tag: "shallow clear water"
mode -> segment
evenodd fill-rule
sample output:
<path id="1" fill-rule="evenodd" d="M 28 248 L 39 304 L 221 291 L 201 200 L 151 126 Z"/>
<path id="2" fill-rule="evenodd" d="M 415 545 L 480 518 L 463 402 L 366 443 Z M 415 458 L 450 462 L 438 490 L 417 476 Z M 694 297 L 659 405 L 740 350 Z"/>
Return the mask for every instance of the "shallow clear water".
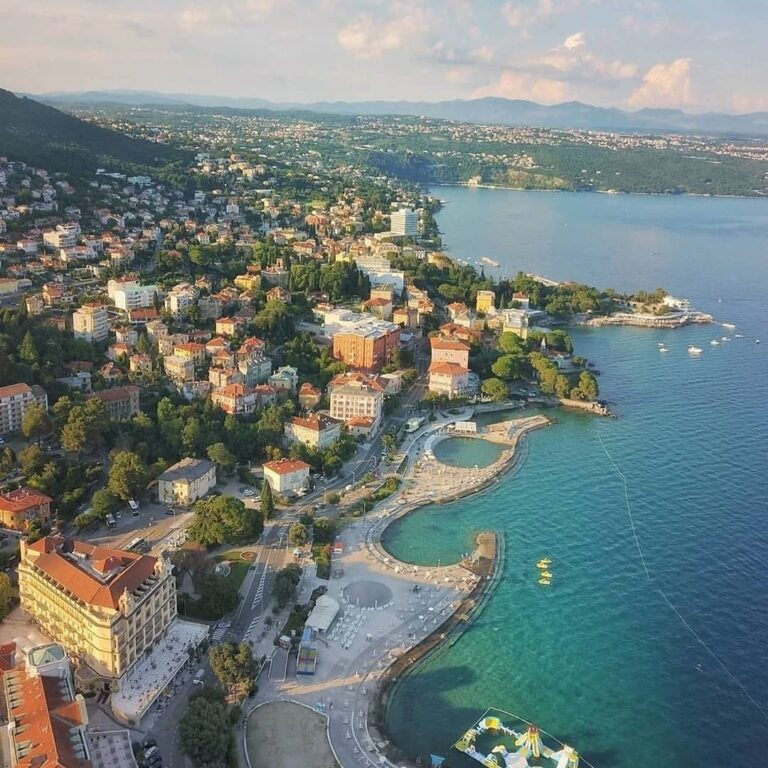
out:
<path id="1" fill-rule="evenodd" d="M 470 548 L 474 532 L 494 527 L 507 535 L 507 562 L 502 580 L 482 614 L 454 646 L 447 647 L 402 681 L 392 702 L 388 720 L 395 741 L 412 755 L 451 754 L 452 765 L 463 764 L 449 744 L 490 705 L 515 712 L 572 744 L 596 767 L 624 767 L 760 764 L 759 752 L 768 748 L 768 580 L 768 323 L 764 309 L 768 284 L 768 205 L 760 201 L 560 195 L 451 188 L 437 190 L 449 203 L 439 220 L 452 253 L 470 258 L 486 255 L 516 269 L 605 285 L 611 273 L 617 288 L 664 286 L 739 328 L 734 332 L 714 325 L 672 331 L 620 328 L 573 331 L 575 347 L 601 368 L 601 395 L 614 402 L 619 420 L 558 412 L 556 424 L 528 436 L 515 470 L 485 492 L 449 505 L 427 507 L 397 522 L 386 532 L 385 545 L 396 557 L 419 563 L 447 562 Z M 544 554 L 552 558 L 553 587 L 539 587 L 535 562 Z M 709 339 L 737 333 L 745 337 L 711 347 Z M 705 350 L 699 358 L 686 354 L 691 342 Z M 650 258 L 649 246 L 664 257 Z M 658 353 L 659 340 L 671 351 Z"/>
<path id="2" fill-rule="evenodd" d="M 450 466 L 470 468 L 474 466 L 481 468 L 489 466 L 499 459 L 504 450 L 504 446 L 469 437 L 455 437 L 442 440 L 434 446 L 433 451 L 435 458 L 444 464 Z"/>

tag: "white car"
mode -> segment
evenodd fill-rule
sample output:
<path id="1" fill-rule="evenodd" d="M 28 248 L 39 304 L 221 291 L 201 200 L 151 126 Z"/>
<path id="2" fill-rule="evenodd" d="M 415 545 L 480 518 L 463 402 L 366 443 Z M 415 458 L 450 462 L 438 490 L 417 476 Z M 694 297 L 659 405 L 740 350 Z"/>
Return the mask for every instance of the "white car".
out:
<path id="1" fill-rule="evenodd" d="M 243 492 L 243 496 L 250 497 L 255 495 L 255 491 L 252 489 L 245 489 Z"/>

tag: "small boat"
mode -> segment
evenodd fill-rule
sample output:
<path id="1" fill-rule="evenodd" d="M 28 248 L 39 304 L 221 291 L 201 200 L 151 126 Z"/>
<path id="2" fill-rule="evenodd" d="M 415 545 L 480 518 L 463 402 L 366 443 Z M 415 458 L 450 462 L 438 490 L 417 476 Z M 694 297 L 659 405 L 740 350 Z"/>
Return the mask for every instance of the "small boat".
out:
<path id="1" fill-rule="evenodd" d="M 743 338 L 743 335 L 738 333 L 736 334 L 734 334 L 734 338 Z"/>
<path id="2" fill-rule="evenodd" d="M 709 342 L 712 346 L 716 346 L 720 344 L 720 340 L 719 342 L 717 339 L 713 339 Z"/>
<path id="3" fill-rule="evenodd" d="M 658 347 L 662 348 L 663 346 L 664 348 L 664 343 L 662 342 L 657 342 Z"/>
<path id="4" fill-rule="evenodd" d="M 723 342 L 727 342 L 731 340 L 730 337 L 724 336 L 720 338 Z"/>
<path id="5" fill-rule="evenodd" d="M 756 339 L 755 342 L 755 343 L 759 344 L 760 343 L 760 339 Z"/>
<path id="6" fill-rule="evenodd" d="M 662 346 L 658 348 L 660 353 L 665 353 L 669 351 L 669 349 L 664 346 Z"/>
<path id="7" fill-rule="evenodd" d="M 551 580 L 546 578 L 541 578 L 537 581 L 540 585 L 547 586 L 551 584 Z"/>
<path id="8" fill-rule="evenodd" d="M 693 345 L 690 345 L 687 350 L 689 354 L 696 355 L 697 355 L 701 354 L 703 350 Z"/>
<path id="9" fill-rule="evenodd" d="M 541 558 L 537 563 L 537 568 L 541 569 L 545 569 L 551 564 L 552 560 L 548 558 L 544 557 L 546 558 Z"/>
<path id="10" fill-rule="evenodd" d="M 543 578 L 546 579 L 550 579 L 552 578 L 552 574 L 548 571 L 542 571 L 540 575 L 542 579 Z"/>
<path id="11" fill-rule="evenodd" d="M 731 323 L 722 323 L 723 328 L 734 329 L 736 328 L 736 325 Z"/>

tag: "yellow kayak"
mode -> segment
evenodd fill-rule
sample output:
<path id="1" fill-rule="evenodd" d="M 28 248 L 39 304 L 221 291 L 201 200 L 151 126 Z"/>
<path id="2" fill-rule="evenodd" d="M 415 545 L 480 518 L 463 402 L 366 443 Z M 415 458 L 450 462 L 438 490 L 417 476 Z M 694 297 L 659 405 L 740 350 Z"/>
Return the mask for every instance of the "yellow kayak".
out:
<path id="1" fill-rule="evenodd" d="M 542 578 L 538 580 L 538 584 L 547 586 L 551 584 L 551 580 L 546 578 Z"/>
<path id="2" fill-rule="evenodd" d="M 541 572 L 540 576 L 545 579 L 550 579 L 552 578 L 552 574 L 548 571 L 545 571 Z"/>

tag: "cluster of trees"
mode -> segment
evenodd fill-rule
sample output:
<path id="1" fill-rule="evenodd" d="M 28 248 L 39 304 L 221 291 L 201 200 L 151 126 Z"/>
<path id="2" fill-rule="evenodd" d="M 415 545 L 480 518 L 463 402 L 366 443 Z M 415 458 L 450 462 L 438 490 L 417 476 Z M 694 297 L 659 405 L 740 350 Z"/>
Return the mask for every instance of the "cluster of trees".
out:
<path id="1" fill-rule="evenodd" d="M 261 511 L 246 507 L 242 501 L 232 496 L 222 495 L 199 500 L 194 507 L 194 518 L 189 530 L 189 537 L 203 546 L 212 548 L 226 542 L 233 543 L 246 543 L 257 539 L 263 530 L 263 517 Z"/>
<path id="2" fill-rule="evenodd" d="M 595 400 L 599 393 L 599 389 L 596 378 L 588 371 L 581 371 L 575 384 L 573 382 L 573 377 L 560 373 L 556 365 L 538 352 L 533 352 L 530 356 L 532 366 L 537 376 L 542 393 L 559 397 L 581 400 Z"/>
<path id="3" fill-rule="evenodd" d="M 273 583 L 272 588 L 272 593 L 280 608 L 284 607 L 289 603 L 295 600 L 297 592 L 297 587 L 300 581 L 302 570 L 299 565 L 291 563 L 276 573 Z"/>
<path id="4" fill-rule="evenodd" d="M 289 285 L 290 291 L 301 292 L 312 292 L 321 291 L 328 294 L 332 301 L 344 301 L 352 299 L 367 299 L 370 295 L 370 281 L 367 275 L 353 262 L 336 262 L 332 264 L 320 265 L 315 261 L 306 263 L 295 264 L 290 267 Z"/>
<path id="5" fill-rule="evenodd" d="M 333 377 L 345 371 L 344 363 L 333 358 L 330 349 L 326 347 L 320 348 L 309 333 L 303 332 L 296 335 L 284 344 L 282 351 L 282 358 L 284 363 L 296 367 L 303 379 L 307 379 L 320 388 L 324 388 Z"/>
<path id="6" fill-rule="evenodd" d="M 232 641 L 212 647 L 209 652 L 209 660 L 212 671 L 220 683 L 226 688 L 248 685 L 252 684 L 257 672 L 257 663 L 253 656 L 249 645 L 243 642 L 236 644 Z"/>
<path id="7" fill-rule="evenodd" d="M 179 735 L 183 751 L 189 756 L 196 768 L 235 768 L 238 763 L 233 729 L 239 718 L 239 710 L 226 704 L 224 692 L 220 689 L 206 686 L 191 695 L 187 709 L 179 722 Z"/>

